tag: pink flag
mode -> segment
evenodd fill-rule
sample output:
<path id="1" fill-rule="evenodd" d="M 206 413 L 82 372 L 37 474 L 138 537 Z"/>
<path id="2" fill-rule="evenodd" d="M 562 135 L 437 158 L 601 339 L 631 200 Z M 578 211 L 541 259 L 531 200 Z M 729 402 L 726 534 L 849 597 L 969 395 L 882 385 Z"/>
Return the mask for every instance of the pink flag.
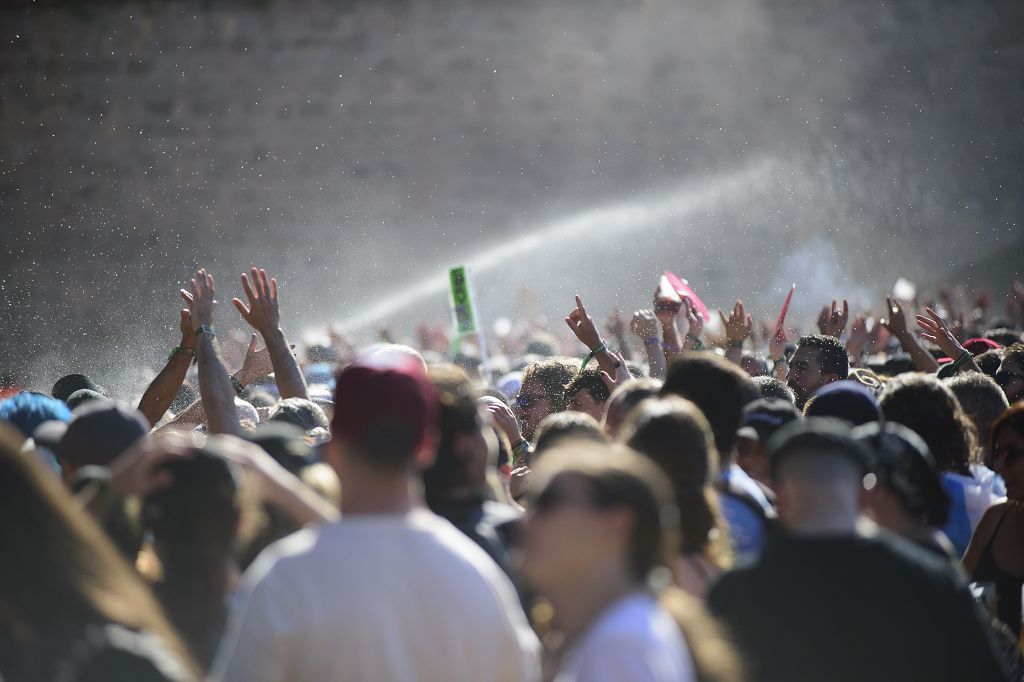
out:
<path id="1" fill-rule="evenodd" d="M 789 293 L 785 301 L 779 317 L 773 334 L 773 338 L 779 337 L 782 334 L 784 323 L 793 294 L 795 290 L 795 283 L 793 283 Z"/>
<path id="2" fill-rule="evenodd" d="M 664 277 L 676 292 L 680 298 L 688 298 L 692 307 L 701 313 L 704 320 L 710 319 L 709 311 L 705 305 L 690 287 L 688 282 L 669 271 L 665 271 Z"/>

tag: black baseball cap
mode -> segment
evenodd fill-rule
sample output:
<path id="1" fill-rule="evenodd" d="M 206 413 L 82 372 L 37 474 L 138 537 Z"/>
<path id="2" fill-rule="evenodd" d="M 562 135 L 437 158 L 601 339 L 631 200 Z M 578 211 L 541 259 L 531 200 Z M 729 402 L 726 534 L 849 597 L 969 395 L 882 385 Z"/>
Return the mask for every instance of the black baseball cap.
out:
<path id="1" fill-rule="evenodd" d="M 882 413 L 874 394 L 866 387 L 856 381 L 842 380 L 827 384 L 818 390 L 812 397 L 806 407 L 805 413 L 807 417 L 833 417 L 843 419 L 856 426 L 882 420 Z"/>
<path id="2" fill-rule="evenodd" d="M 87 376 L 82 374 L 70 374 L 62 377 L 56 381 L 51 390 L 51 396 L 66 403 L 72 394 L 79 390 L 86 389 L 100 394 L 106 396 L 106 391 Z"/>
<path id="3" fill-rule="evenodd" d="M 736 433 L 738 437 L 745 438 L 766 444 L 773 434 L 781 427 L 793 421 L 801 418 L 801 414 L 792 404 L 787 401 L 776 399 L 758 399 L 744 407 L 741 417 L 740 426 Z"/>
<path id="4" fill-rule="evenodd" d="M 147 433 L 150 427 L 147 421 L 137 410 L 119 405 L 113 401 L 95 400 L 80 406 L 59 443 L 55 452 L 62 465 L 78 467 L 90 465 L 108 466 L 114 459 Z"/>

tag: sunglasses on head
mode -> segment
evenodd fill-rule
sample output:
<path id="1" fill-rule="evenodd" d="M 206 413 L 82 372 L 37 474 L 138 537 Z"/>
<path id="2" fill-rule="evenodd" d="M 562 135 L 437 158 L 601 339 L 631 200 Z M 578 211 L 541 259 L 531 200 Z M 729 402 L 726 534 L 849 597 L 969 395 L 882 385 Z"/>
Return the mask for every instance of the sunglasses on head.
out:
<path id="1" fill-rule="evenodd" d="M 515 397 L 515 405 L 522 409 L 526 409 L 542 401 L 548 400 L 548 396 L 541 394 L 525 394 L 521 393 Z"/>
<path id="2" fill-rule="evenodd" d="M 1024 380 L 1024 375 L 1004 370 L 1003 371 L 999 371 L 993 376 L 996 383 L 1005 388 L 1007 386 L 1015 380 Z"/>

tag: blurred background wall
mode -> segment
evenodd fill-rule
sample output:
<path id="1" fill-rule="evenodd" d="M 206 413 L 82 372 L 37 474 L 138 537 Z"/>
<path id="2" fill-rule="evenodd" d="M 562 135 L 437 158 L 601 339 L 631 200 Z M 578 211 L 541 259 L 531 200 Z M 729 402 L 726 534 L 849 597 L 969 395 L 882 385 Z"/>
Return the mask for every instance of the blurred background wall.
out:
<path id="1" fill-rule="evenodd" d="M 281 279 L 288 326 L 294 335 L 333 320 L 363 340 L 381 323 L 408 335 L 419 319 L 447 319 L 443 270 L 465 261 L 474 267 L 483 317 L 548 315 L 559 326 L 577 291 L 602 316 L 616 303 L 631 310 L 647 301 L 664 267 L 686 276 L 710 304 L 724 306 L 740 295 L 762 316 L 774 316 L 791 281 L 798 284 L 793 313 L 806 320 L 827 297 L 847 295 L 856 306 L 876 304 L 900 274 L 916 282 L 1005 287 L 1024 255 L 1024 4 L 1014 0 L 798 1 L 645 0 L 397 1 L 270 0 L 263 2 L 144 2 L 6 3 L 0 11 L 0 180 L 0 368 L 41 387 L 70 371 L 88 371 L 116 390 L 175 346 L 179 288 L 199 264 L 218 276 L 223 326 L 238 318 L 228 302 L 242 267 L 264 265 Z"/>

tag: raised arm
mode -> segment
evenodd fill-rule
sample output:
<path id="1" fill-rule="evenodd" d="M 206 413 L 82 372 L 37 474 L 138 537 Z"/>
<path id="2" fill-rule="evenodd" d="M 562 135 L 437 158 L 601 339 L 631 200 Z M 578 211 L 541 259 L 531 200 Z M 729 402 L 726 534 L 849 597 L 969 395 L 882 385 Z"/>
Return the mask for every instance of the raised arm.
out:
<path id="1" fill-rule="evenodd" d="M 189 305 L 191 323 L 196 339 L 196 349 L 200 394 L 210 433 L 239 434 L 240 427 L 234 403 L 234 393 L 229 376 L 221 360 L 212 325 L 216 306 L 213 276 L 201 268 L 191 283 L 191 293 L 181 290 L 183 297 Z"/>
<path id="2" fill-rule="evenodd" d="M 262 335 L 269 351 L 277 385 L 282 399 L 295 397 L 309 399 L 309 395 L 305 380 L 280 325 L 280 318 L 278 298 L 278 286 L 275 278 L 268 278 L 265 270 L 253 267 L 248 275 L 242 274 L 241 278 L 248 305 L 236 297 L 232 301 L 245 321 Z"/>
<path id="3" fill-rule="evenodd" d="M 632 360 L 632 353 L 626 335 L 625 326 L 619 309 L 617 306 L 609 316 L 606 322 L 606 331 L 615 338 L 618 348 L 619 354 L 627 361 Z"/>
<path id="4" fill-rule="evenodd" d="M 751 316 L 746 312 L 743 302 L 738 299 L 728 319 L 721 310 L 718 311 L 727 339 L 726 358 L 738 365 L 741 364 L 743 343 L 750 336 L 753 325 Z"/>
<path id="5" fill-rule="evenodd" d="M 888 320 L 880 320 L 881 324 L 898 340 L 903 348 L 910 355 L 916 370 L 924 372 L 935 372 L 938 368 L 938 364 L 934 357 L 919 343 L 917 339 L 908 329 L 904 312 L 898 301 L 887 297 L 886 299 Z"/>
<path id="6" fill-rule="evenodd" d="M 618 360 L 610 351 L 602 340 L 594 320 L 587 312 L 579 295 L 575 296 L 576 306 L 564 320 L 576 336 L 591 351 L 588 360 L 596 360 L 601 369 L 613 375 Z"/>
<path id="7" fill-rule="evenodd" d="M 169 408 L 184 380 L 191 362 L 195 356 L 195 336 L 192 330 L 189 309 L 182 309 L 180 313 L 180 321 L 181 341 L 179 346 L 172 349 L 165 366 L 149 385 L 139 402 L 138 409 L 146 418 L 151 426 L 155 426 Z"/>
<path id="8" fill-rule="evenodd" d="M 631 324 L 631 330 L 633 334 L 641 338 L 645 352 L 648 358 L 649 368 L 649 373 L 652 378 L 664 379 L 667 372 L 667 361 L 658 334 L 658 322 L 653 311 L 649 310 L 639 310 L 634 312 Z"/>
<path id="9" fill-rule="evenodd" d="M 659 297 L 656 290 L 653 303 L 655 314 L 661 326 L 663 348 L 666 358 L 666 363 L 670 364 L 682 351 L 682 338 L 677 330 L 676 323 L 681 311 L 681 304 L 671 300 Z"/>
<path id="10" fill-rule="evenodd" d="M 964 369 L 970 371 L 981 372 L 971 353 L 962 346 L 949 329 L 943 319 L 932 308 L 925 308 L 927 315 L 917 315 L 917 321 L 922 330 L 921 336 L 934 343 L 949 357 L 953 360 L 953 371 Z"/>

